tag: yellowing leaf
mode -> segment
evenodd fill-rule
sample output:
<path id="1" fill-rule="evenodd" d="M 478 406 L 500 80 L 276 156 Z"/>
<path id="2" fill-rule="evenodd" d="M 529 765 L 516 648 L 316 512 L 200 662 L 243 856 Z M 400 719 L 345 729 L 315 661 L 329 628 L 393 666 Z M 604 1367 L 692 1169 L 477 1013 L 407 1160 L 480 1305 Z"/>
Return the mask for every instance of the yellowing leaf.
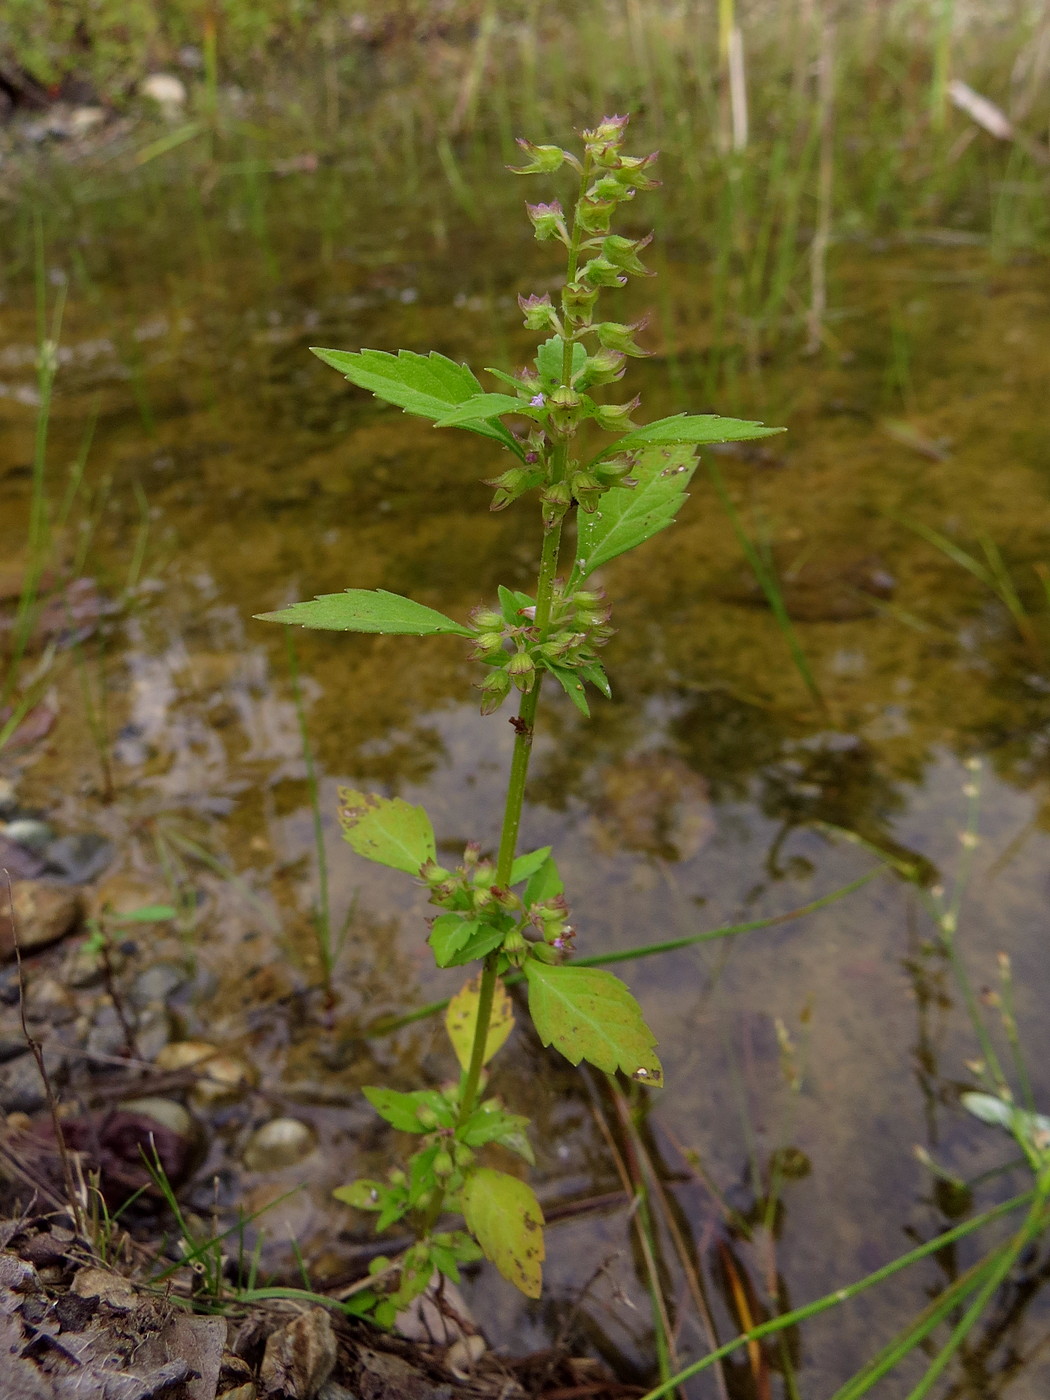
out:
<path id="1" fill-rule="evenodd" d="M 344 837 L 356 852 L 367 859 L 416 875 L 424 863 L 435 856 L 435 838 L 429 818 L 422 807 L 412 805 L 400 798 L 387 799 L 374 794 L 367 795 L 352 789 L 340 788 L 339 793 L 339 818 Z"/>
<path id="2" fill-rule="evenodd" d="M 610 973 L 593 968 L 544 964 L 531 957 L 525 964 L 524 971 L 528 982 L 530 1015 L 544 1045 L 552 1045 L 575 1065 L 583 1059 L 610 1074 L 619 1069 L 640 1082 L 655 1087 L 663 1087 L 662 1065 L 654 1052 L 655 1038 L 645 1022 L 639 1005 L 625 985 Z"/>
<path id="3" fill-rule="evenodd" d="M 465 1072 L 469 1067 L 477 1020 L 481 973 L 472 978 L 451 1000 L 445 1018 L 446 1028 L 461 1067 Z M 506 1041 L 513 1027 L 514 1021 L 511 1001 L 501 981 L 497 979 L 483 1063 L 488 1063 Z"/>
<path id="4" fill-rule="evenodd" d="M 502 1275 L 528 1297 L 539 1298 L 542 1287 L 542 1262 L 545 1257 L 542 1212 L 534 1193 L 527 1183 L 509 1175 L 489 1168 L 479 1168 L 468 1177 L 461 1192 L 464 1217 L 468 1227 L 490 1261 L 494 1263 Z"/>

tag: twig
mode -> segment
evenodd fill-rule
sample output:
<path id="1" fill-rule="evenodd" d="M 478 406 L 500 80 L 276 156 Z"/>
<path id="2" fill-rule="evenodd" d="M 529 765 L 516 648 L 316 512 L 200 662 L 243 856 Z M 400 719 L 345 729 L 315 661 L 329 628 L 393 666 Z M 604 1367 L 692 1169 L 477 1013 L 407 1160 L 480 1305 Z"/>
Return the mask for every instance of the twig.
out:
<path id="1" fill-rule="evenodd" d="M 61 1163 L 68 1203 L 78 1235 L 84 1236 L 86 1228 L 81 1202 L 76 1193 L 71 1156 L 64 1138 L 56 1099 L 47 1069 L 41 1045 L 30 1033 L 26 1015 L 26 992 L 17 921 L 10 873 L 4 868 L 3 873 L 6 885 L 13 944 L 16 958 L 19 996 L 19 1014 L 24 1039 L 35 1060 L 42 1082 Z"/>

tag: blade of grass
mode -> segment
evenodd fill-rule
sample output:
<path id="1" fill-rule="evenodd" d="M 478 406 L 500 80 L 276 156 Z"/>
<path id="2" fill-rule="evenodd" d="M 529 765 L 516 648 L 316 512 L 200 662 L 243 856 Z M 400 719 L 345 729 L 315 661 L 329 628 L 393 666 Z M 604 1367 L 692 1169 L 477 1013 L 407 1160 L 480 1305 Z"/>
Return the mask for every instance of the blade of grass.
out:
<path id="1" fill-rule="evenodd" d="M 988 1210 L 977 1217 L 940 1235 L 857 1281 L 787 1313 L 782 1314 L 731 1340 L 646 1393 L 640 1400 L 658 1400 L 728 1355 L 755 1340 L 780 1332 L 843 1303 L 974 1232 L 994 1220 L 1032 1201 L 1035 1193 L 1029 1191 Z"/>

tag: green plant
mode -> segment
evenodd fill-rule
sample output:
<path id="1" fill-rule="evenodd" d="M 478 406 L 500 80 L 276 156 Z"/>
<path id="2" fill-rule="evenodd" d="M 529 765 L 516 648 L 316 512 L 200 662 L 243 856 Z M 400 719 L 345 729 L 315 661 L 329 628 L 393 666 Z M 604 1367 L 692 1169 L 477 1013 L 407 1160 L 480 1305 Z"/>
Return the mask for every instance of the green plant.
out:
<path id="1" fill-rule="evenodd" d="M 643 425 L 633 421 L 640 400 L 608 404 L 591 392 L 621 380 L 628 358 L 645 354 L 635 338 L 640 326 L 596 319 L 600 294 L 647 272 L 639 256 L 650 240 L 611 232 L 615 216 L 638 192 L 653 188 L 652 157 L 623 154 L 627 117 L 610 117 L 583 133 L 583 159 L 557 146 L 519 142 L 528 158 L 519 175 L 575 174 L 577 188 L 567 213 L 559 201 L 526 206 L 537 238 L 565 248 L 565 278 L 557 304 L 549 293 L 518 298 L 528 328 L 544 336 L 533 363 L 516 375 L 489 370 L 505 389 L 488 393 L 470 370 L 438 354 L 314 351 L 354 384 L 409 412 L 483 436 L 512 457 L 512 465 L 492 478 L 494 511 L 538 493 L 541 521 L 540 559 L 535 596 L 501 586 L 495 607 L 479 606 L 466 624 L 387 590 L 350 589 L 261 615 L 265 620 L 329 630 L 464 637 L 483 670 L 481 712 L 492 715 L 514 690 L 520 696 L 502 826 L 494 859 L 481 841 L 470 841 L 456 870 L 437 864 L 435 832 L 424 810 L 399 800 L 343 789 L 340 818 L 346 840 L 363 857 L 420 879 L 437 910 L 428 939 L 439 968 L 482 964 L 449 1006 L 445 1023 L 462 1072 L 456 1084 L 406 1093 L 373 1086 L 363 1092 L 386 1122 L 420 1140 L 404 1168 L 395 1168 L 384 1181 L 358 1180 L 336 1192 L 348 1204 L 377 1213 L 379 1231 L 408 1216 L 418 1237 L 399 1262 L 394 1289 L 374 1295 L 374 1316 L 385 1324 L 426 1287 L 436 1269 L 455 1280 L 460 1264 L 484 1255 L 529 1297 L 540 1295 L 544 1250 L 542 1209 L 527 1182 L 482 1162 L 482 1150 L 497 1147 L 532 1162 L 526 1118 L 483 1096 L 486 1066 L 510 1033 L 514 1016 L 501 978 L 523 973 L 531 1018 L 541 1041 L 569 1058 L 656 1088 L 663 1083 L 655 1038 L 628 988 L 610 973 L 567 961 L 575 937 L 561 879 L 549 847 L 517 855 L 518 835 L 542 681 L 550 674 L 584 716 L 589 714 L 588 686 L 608 697 L 611 690 L 598 654 L 611 634 L 609 605 L 594 572 L 674 523 L 703 444 L 763 437 L 779 429 L 711 415 L 678 415 Z M 462 1213 L 467 1230 L 436 1231 L 446 1209 Z M 567 523 L 576 524 L 572 564 L 562 557 Z"/>

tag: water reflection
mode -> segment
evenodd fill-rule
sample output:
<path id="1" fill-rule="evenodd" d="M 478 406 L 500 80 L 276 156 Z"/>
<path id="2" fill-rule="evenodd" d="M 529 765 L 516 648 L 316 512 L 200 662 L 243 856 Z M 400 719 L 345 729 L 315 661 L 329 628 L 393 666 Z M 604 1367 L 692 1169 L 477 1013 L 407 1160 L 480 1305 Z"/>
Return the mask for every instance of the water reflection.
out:
<path id="1" fill-rule="evenodd" d="M 356 1093 L 364 1082 L 439 1082 L 454 1071 L 435 1022 L 370 1039 L 375 1019 L 455 989 L 429 960 L 420 892 L 347 854 L 333 823 L 338 784 L 369 786 L 427 803 L 445 850 L 493 837 L 512 734 L 503 716 L 483 721 L 465 698 L 474 677 L 460 642 L 302 636 L 298 641 L 310 730 L 320 772 L 334 926 L 348 928 L 336 971 L 337 1011 L 325 1023 L 312 919 L 318 889 L 305 770 L 283 640 L 251 614 L 346 585 L 397 588 L 460 618 L 501 583 L 526 586 L 535 563 L 512 515 L 488 516 L 485 448 L 364 401 L 308 355 L 308 343 L 432 348 L 485 365 L 525 356 L 507 288 L 530 275 L 533 250 L 479 239 L 478 260 L 498 269 L 496 294 L 441 252 L 379 249 L 375 232 L 351 231 L 352 257 L 275 282 L 254 253 L 213 246 L 203 275 L 176 269 L 147 301 L 134 227 L 104 273 L 72 290 L 56 414 L 55 463 L 76 455 L 86 419 L 98 414 L 88 475 L 113 482 L 95 523 L 91 568 L 104 592 L 119 595 L 138 512 L 127 488 L 140 483 L 152 514 L 147 580 L 91 661 L 105 690 L 116 801 L 98 801 L 91 744 L 78 733 L 76 668 L 55 673 L 61 716 L 54 743 L 35 754 L 24 781 L 42 802 L 120 842 L 129 872 L 161 871 L 183 898 L 183 933 L 162 936 L 156 955 L 194 958 L 197 981 L 181 1030 L 242 1041 L 259 1060 L 266 1104 L 307 1115 L 320 1140 L 300 1198 L 266 1227 L 274 1241 L 291 1224 L 319 1281 L 358 1260 L 367 1229 L 328 1202 L 332 1184 L 381 1163 L 390 1145 Z M 585 954 L 626 949 L 794 909 L 859 877 L 885 852 L 931 886 L 958 876 L 968 755 L 987 755 L 978 851 L 963 905 L 961 949 L 976 986 L 993 985 L 997 950 L 1012 954 L 1021 1039 L 1039 1102 L 1047 1059 L 1045 926 L 1047 718 L 1046 605 L 1034 567 L 1046 554 L 1045 436 L 1029 418 L 1046 397 L 1048 364 L 1002 349 L 1009 328 L 1030 329 L 1046 311 L 1046 294 L 1023 269 L 974 270 L 971 250 L 924 249 L 840 263 L 843 357 L 824 364 L 768 363 L 735 389 L 741 411 L 792 425 L 777 453 L 720 459 L 740 513 L 775 563 L 828 709 L 813 705 L 771 615 L 758 601 L 716 496 L 700 476 L 676 535 L 607 571 L 618 633 L 607 652 L 615 699 L 588 722 L 553 695 L 538 738 L 523 840 L 556 844 Z M 803 921 L 629 965 L 629 980 L 659 1032 L 669 1085 L 641 1129 L 722 1335 L 776 1301 L 802 1302 L 878 1266 L 958 1215 L 959 1199 L 913 1155 L 916 1142 L 951 1176 L 969 1180 L 1002 1163 L 1005 1145 L 958 1109 L 976 1040 L 914 887 L 889 874 Z M 652 1366 L 649 1309 L 618 1180 L 594 1112 L 597 1091 L 519 1034 L 494 1083 L 534 1118 L 543 1201 L 568 1208 L 550 1237 L 549 1294 L 535 1307 L 488 1275 L 472 1297 L 484 1323 L 509 1347 L 540 1346 L 570 1322 L 629 1378 Z M 977 1256 L 969 1243 L 764 1353 L 769 1367 L 800 1366 L 804 1390 L 825 1393 Z M 4 327 L 0 541 L 19 557 L 32 426 L 31 316 L 13 304 Z M 931 284 L 910 320 L 912 388 L 926 437 L 952 438 L 951 458 L 933 459 L 884 431 L 888 300 L 898 279 L 937 268 L 967 280 Z M 1040 1395 L 1038 1363 L 1022 1361 L 1046 1268 L 1033 1259 L 1017 1274 L 965 1363 L 971 1395 L 1027 1370 L 1019 1394 Z M 900 523 L 906 513 L 977 547 L 983 531 L 994 537 L 1014 572 L 1029 630 L 974 576 Z M 259 1106 L 232 1113 L 211 1159 L 226 1205 L 274 1200 L 280 1190 L 233 1167 Z M 651 415 L 697 406 L 702 365 L 680 343 L 670 389 L 662 342 L 646 400 Z M 732 1395 L 750 1394 L 751 1362 L 739 1358 L 728 1376 Z M 692 268 L 681 265 L 675 294 L 702 305 Z M 597 1197 L 614 1202 L 577 1216 L 567 1207 Z M 693 1322 L 682 1352 L 707 1344 Z M 295 261 L 271 230 L 272 257 Z"/>

